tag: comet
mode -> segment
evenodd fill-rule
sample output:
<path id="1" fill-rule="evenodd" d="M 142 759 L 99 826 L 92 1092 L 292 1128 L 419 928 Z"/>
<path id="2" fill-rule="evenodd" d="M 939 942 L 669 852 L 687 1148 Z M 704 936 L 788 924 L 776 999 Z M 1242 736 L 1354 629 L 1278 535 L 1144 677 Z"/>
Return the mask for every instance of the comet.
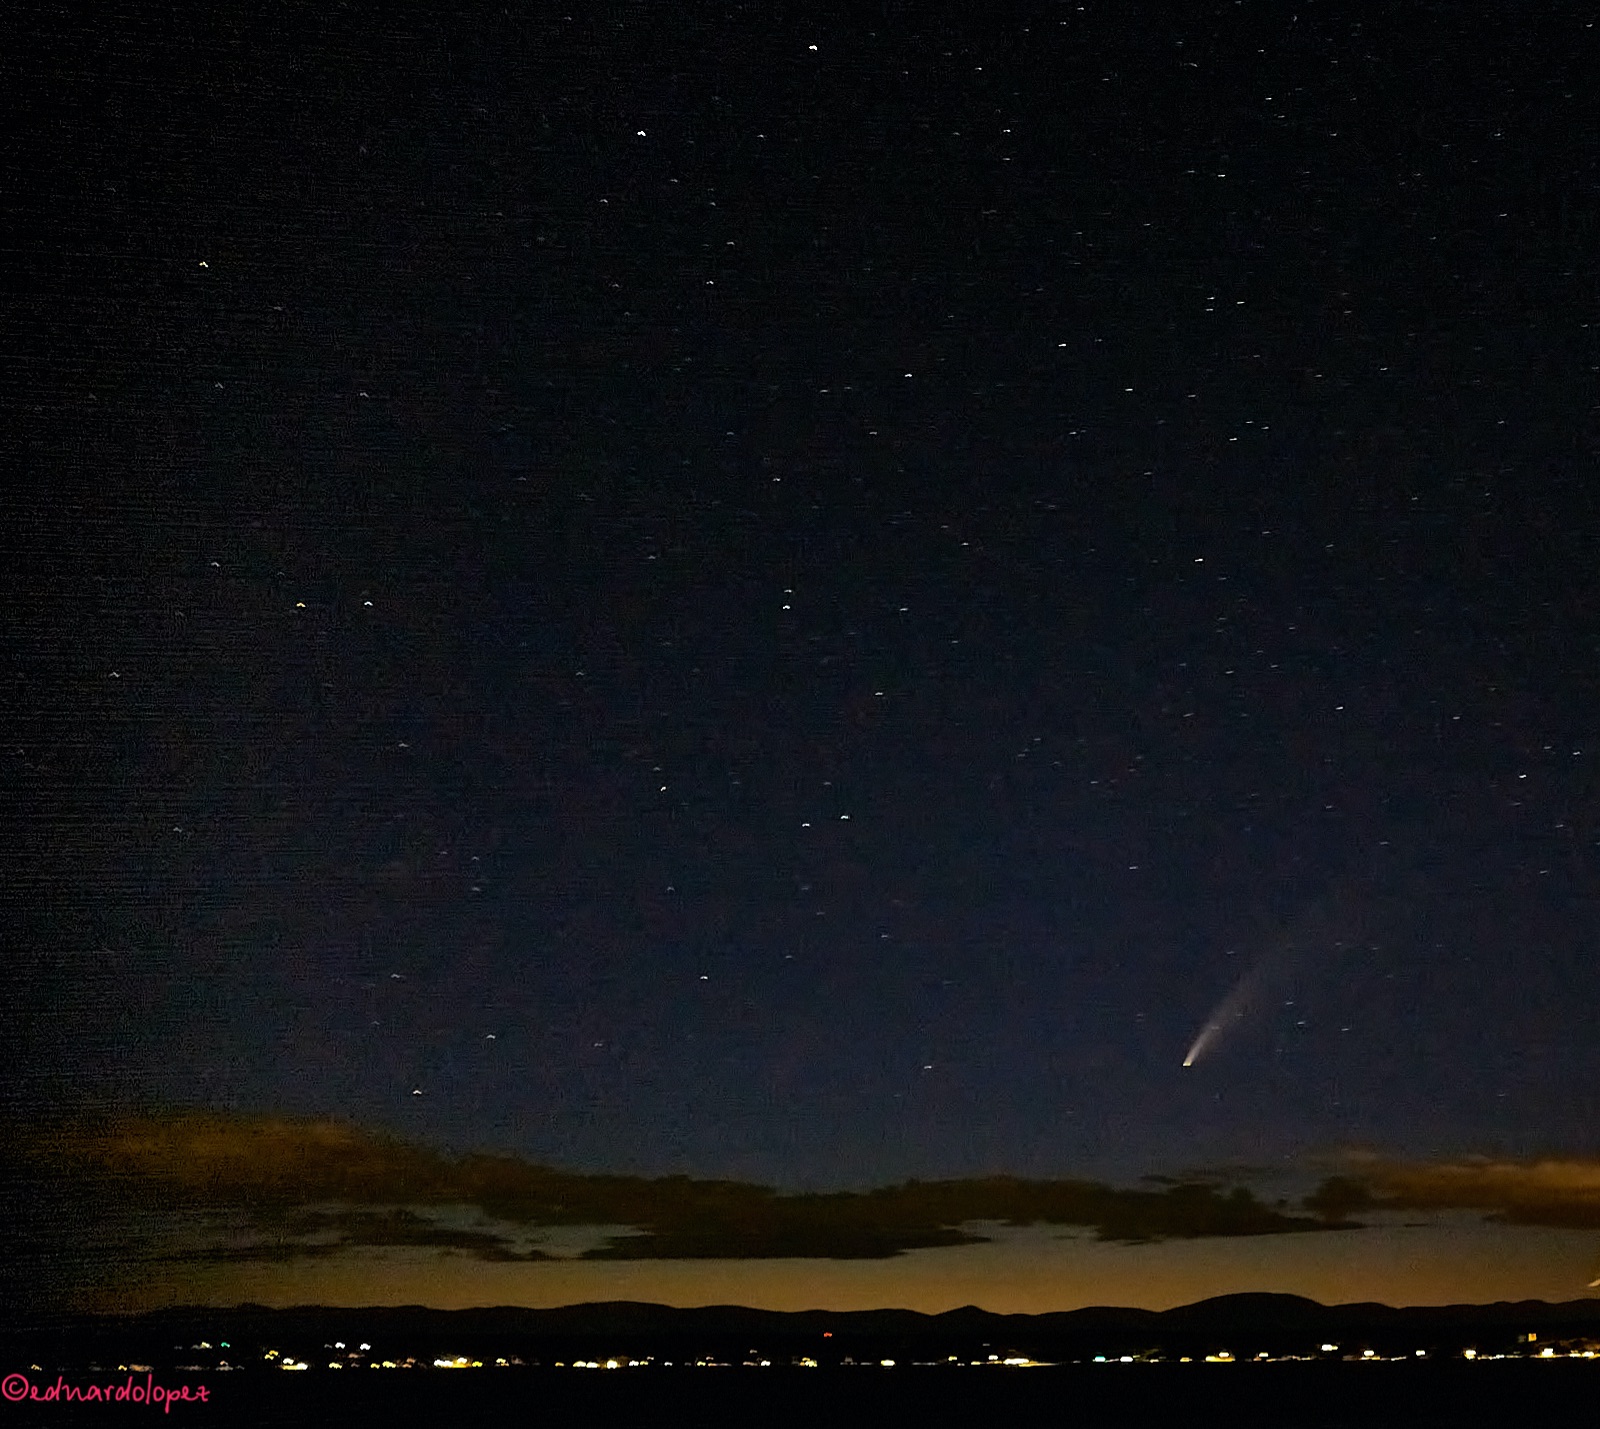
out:
<path id="1" fill-rule="evenodd" d="M 1187 1051 L 1182 1064 L 1185 1068 L 1193 1067 L 1224 1031 L 1243 1019 L 1255 999 L 1255 995 L 1262 990 L 1269 979 L 1268 961 L 1264 958 L 1245 974 L 1223 998 L 1203 1025 Z"/>
<path id="2" fill-rule="evenodd" d="M 1182 1067 L 1191 1069 L 1217 1044 L 1221 1037 L 1247 1018 L 1268 996 L 1285 992 L 1308 961 L 1323 962 L 1328 955 L 1349 951 L 1352 942 L 1329 935 L 1331 919 L 1323 910 L 1315 909 L 1299 921 L 1300 936 L 1280 938 L 1270 946 L 1221 998 L 1199 1030 L 1184 1057 Z"/>

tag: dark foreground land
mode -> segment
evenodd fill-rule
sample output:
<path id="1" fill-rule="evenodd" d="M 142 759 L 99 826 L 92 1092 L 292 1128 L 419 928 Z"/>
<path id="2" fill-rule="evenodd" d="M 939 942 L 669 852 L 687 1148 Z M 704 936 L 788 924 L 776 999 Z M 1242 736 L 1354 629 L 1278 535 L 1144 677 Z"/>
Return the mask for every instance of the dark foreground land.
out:
<path id="1" fill-rule="evenodd" d="M 933 1316 L 904 1311 L 775 1313 L 730 1306 L 682 1309 L 622 1302 L 552 1309 L 177 1309 L 140 1316 L 34 1319 L 0 1328 L 0 1426 L 181 1423 L 251 1428 L 331 1424 L 460 1426 L 855 1425 L 1271 1426 L 1275 1429 L 1460 1429 L 1464 1426 L 1591 1422 L 1600 1399 L 1600 1301 L 1397 1309 L 1371 1304 L 1327 1307 L 1288 1295 L 1231 1296 L 1163 1312 L 1102 1308 L 1035 1316 L 996 1315 L 970 1308 Z"/>
<path id="2" fill-rule="evenodd" d="M 1535 1301 L 1396 1308 L 1370 1302 L 1330 1306 L 1287 1294 L 1238 1294 L 1162 1311 L 1105 1306 L 1034 1315 L 993 1313 L 970 1306 L 936 1315 L 903 1310 L 777 1312 L 738 1306 L 682 1308 L 635 1302 L 599 1302 L 548 1309 L 506 1307 L 451 1311 L 420 1307 L 174 1308 L 135 1316 L 21 1315 L 0 1326 L 0 1372 L 22 1362 L 57 1371 L 138 1362 L 163 1370 L 186 1366 L 260 1372 L 303 1360 L 316 1375 L 336 1360 L 344 1371 L 434 1363 L 439 1357 L 538 1369 L 593 1360 L 745 1364 L 789 1366 L 810 1358 L 822 1368 L 955 1360 L 963 1363 L 1015 1357 L 1061 1365 L 1130 1355 L 1143 1362 L 1225 1354 L 1237 1360 L 1300 1358 L 1457 1359 L 1468 1353 L 1480 1356 L 1600 1353 L 1600 1297 L 1554 1304 Z"/>
<path id="3" fill-rule="evenodd" d="M 586 1373 L 524 1369 L 491 1374 L 210 1375 L 208 1402 L 177 1403 L 170 1412 L 139 1405 L 0 1403 L 0 1425 L 185 1424 L 264 1429 L 306 1425 L 491 1426 L 832 1426 L 901 1424 L 939 1426 L 1240 1426 L 1244 1429 L 1460 1429 L 1464 1426 L 1589 1422 L 1600 1383 L 1600 1362 L 1511 1360 L 1491 1363 L 1111 1364 L 1012 1370 L 859 1367 L 828 1370 L 673 1367 Z"/>

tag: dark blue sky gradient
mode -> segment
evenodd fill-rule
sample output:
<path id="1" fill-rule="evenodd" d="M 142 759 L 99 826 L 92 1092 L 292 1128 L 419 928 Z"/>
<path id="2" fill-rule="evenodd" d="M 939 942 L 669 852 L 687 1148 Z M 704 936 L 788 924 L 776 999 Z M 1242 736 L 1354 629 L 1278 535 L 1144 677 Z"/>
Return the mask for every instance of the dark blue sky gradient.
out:
<path id="1" fill-rule="evenodd" d="M 1568 6 L 1490 19 L 1429 5 L 1386 19 L 1340 5 L 1034 7 L 1010 15 L 800 7 L 640 7 L 382 24 L 322 7 L 191 31 L 136 10 L 80 22 L 38 10 L 29 141 L 3 160 L 23 227 L 9 316 L 13 455 L 5 773 L 21 1112 L 106 1101 L 339 1114 L 450 1146 L 498 1146 L 584 1169 L 683 1170 L 824 1186 L 932 1174 L 1166 1171 L 1365 1144 L 1405 1153 L 1596 1151 L 1597 689 L 1595 167 L 1592 25 Z M 1179 1062 L 1215 1002 L 1260 957 L 1290 961 L 1293 975 L 1192 1070 Z"/>

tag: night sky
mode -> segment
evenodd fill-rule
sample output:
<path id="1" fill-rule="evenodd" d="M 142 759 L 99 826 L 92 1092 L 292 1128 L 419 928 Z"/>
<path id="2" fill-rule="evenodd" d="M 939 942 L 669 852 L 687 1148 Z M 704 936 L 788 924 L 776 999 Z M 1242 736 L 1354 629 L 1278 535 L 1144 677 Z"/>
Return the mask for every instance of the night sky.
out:
<path id="1" fill-rule="evenodd" d="M 1600 1156 L 1600 982 L 1594 959 L 1600 868 L 1599 106 L 1600 30 L 1583 7 L 1428 4 L 643 5 L 390 8 L 287 4 L 201 15 L 134 4 L 24 8 L 5 78 L 5 682 L 1 699 L 10 1112 L 28 1119 L 166 1108 L 342 1120 L 449 1153 L 492 1148 L 572 1170 L 738 1177 L 801 1190 L 992 1173 L 1117 1177 L 1233 1165 L 1287 1169 L 1350 1147 L 1398 1158 Z M 1184 1054 L 1241 982 L 1193 1067 Z"/>

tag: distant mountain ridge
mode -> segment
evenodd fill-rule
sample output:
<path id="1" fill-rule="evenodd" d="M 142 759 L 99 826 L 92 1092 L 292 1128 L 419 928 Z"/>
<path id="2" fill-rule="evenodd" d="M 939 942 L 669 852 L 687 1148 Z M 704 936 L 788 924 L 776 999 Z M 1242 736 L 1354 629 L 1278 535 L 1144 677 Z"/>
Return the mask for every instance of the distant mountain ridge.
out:
<path id="1" fill-rule="evenodd" d="M 831 1362 L 850 1355 L 967 1356 L 988 1348 L 1049 1360 L 1128 1354 L 1182 1355 L 1227 1350 L 1237 1355 L 1322 1353 L 1328 1343 L 1350 1353 L 1369 1347 L 1378 1355 L 1458 1353 L 1469 1345 L 1491 1353 L 1539 1342 L 1600 1338 L 1600 1298 L 1408 1307 L 1363 1303 L 1328 1306 L 1291 1294 L 1254 1293 L 1221 1296 L 1162 1311 L 1108 1305 L 1039 1314 L 1004 1314 L 967 1306 L 936 1314 L 900 1309 L 786 1312 L 731 1305 L 683 1308 L 640 1302 L 593 1302 L 548 1309 L 509 1307 L 451 1310 L 422 1307 L 183 1307 L 131 1316 L 62 1316 L 0 1330 L 0 1353 L 80 1359 L 85 1355 L 170 1356 L 175 1346 L 228 1343 L 246 1364 L 265 1348 L 370 1343 L 373 1355 L 429 1357 L 440 1352 L 511 1355 L 546 1363 L 577 1354 L 820 1356 Z"/>

